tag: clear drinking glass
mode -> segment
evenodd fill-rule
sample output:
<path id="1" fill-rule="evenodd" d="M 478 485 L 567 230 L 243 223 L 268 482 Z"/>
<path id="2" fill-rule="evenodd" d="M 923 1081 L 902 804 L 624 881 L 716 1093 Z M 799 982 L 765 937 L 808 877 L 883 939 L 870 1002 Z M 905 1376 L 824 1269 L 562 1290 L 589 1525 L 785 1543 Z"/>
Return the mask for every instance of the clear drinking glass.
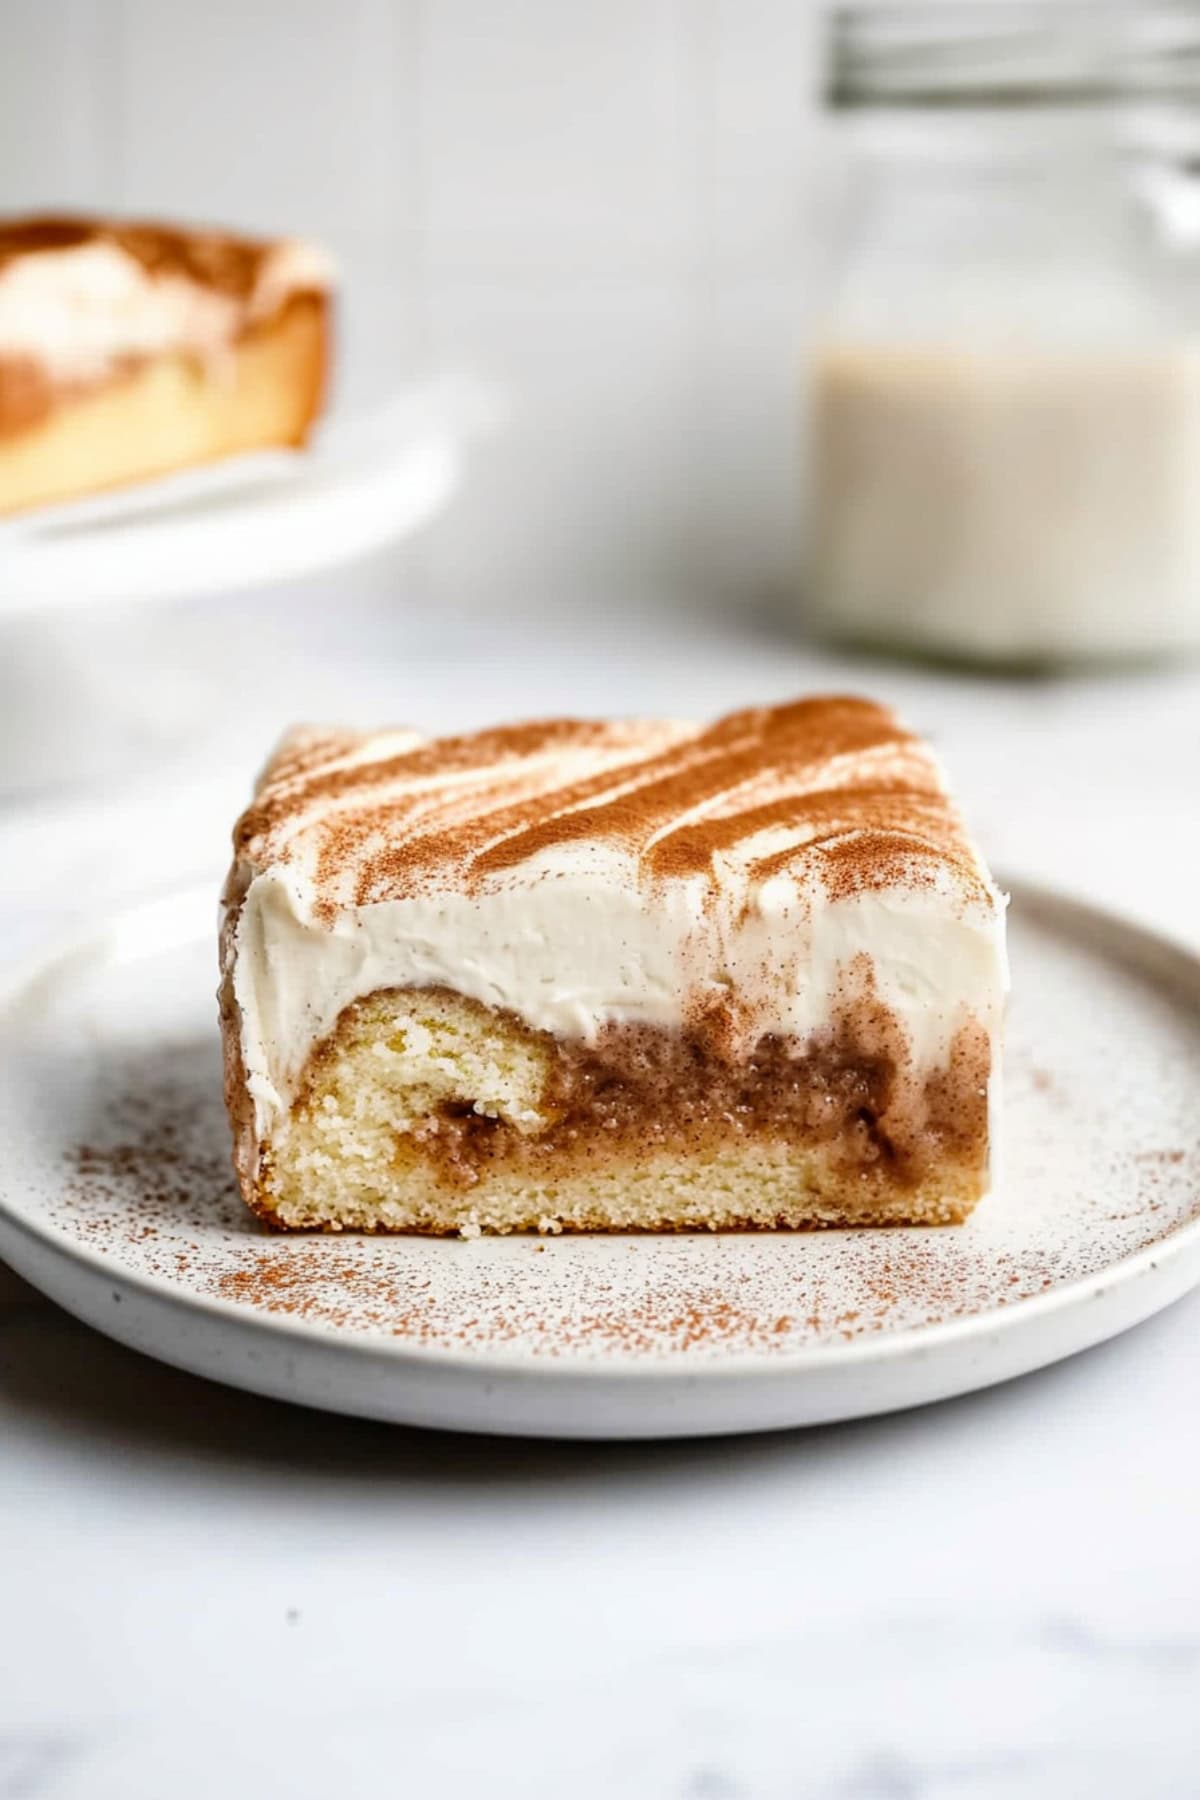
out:
<path id="1" fill-rule="evenodd" d="M 1200 643 L 1200 186 L 1193 172 L 1199 152 L 1200 9 L 1190 6 L 901 5 L 840 7 L 829 18 L 825 100 L 832 137 L 828 281 L 809 355 L 805 601 L 809 619 L 829 633 L 891 647 L 1016 664 L 1137 657 Z"/>

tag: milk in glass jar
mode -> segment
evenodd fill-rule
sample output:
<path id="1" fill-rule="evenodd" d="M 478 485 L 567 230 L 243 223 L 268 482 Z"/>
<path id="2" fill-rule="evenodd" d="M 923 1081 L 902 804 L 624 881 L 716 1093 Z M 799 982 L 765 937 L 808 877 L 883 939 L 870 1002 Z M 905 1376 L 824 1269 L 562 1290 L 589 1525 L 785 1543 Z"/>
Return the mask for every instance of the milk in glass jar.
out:
<path id="1" fill-rule="evenodd" d="M 1192 6 L 900 5 L 838 8 L 829 24 L 826 102 L 834 149 L 826 251 L 831 265 L 808 358 L 805 602 L 810 621 L 828 633 L 881 646 L 1018 665 L 1136 658 L 1200 645 L 1200 181 L 1200 10 Z"/>

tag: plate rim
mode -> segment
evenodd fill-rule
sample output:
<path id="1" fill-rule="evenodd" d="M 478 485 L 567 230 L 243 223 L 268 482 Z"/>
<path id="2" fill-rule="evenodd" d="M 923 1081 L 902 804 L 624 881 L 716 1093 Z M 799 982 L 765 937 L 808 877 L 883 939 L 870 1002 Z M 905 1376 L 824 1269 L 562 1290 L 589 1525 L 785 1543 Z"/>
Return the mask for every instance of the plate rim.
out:
<path id="1" fill-rule="evenodd" d="M 349 1332 L 326 1322 L 278 1313 L 178 1286 L 166 1277 L 134 1269 L 77 1240 L 63 1226 L 30 1215 L 11 1200 L 5 1176 L 0 1171 L 0 1228 L 33 1240 L 41 1250 L 154 1301 L 264 1334 L 400 1367 L 413 1364 L 451 1374 L 519 1376 L 553 1375 L 574 1382 L 635 1382 L 664 1376 L 718 1382 L 768 1376 L 799 1378 L 818 1371 L 879 1365 L 987 1336 L 1006 1337 L 1118 1288 L 1134 1287 L 1165 1260 L 1173 1262 L 1200 1246 L 1200 1214 L 1097 1272 L 1034 1295 L 952 1319 L 882 1331 L 852 1340 L 777 1350 L 725 1348 L 720 1355 L 689 1356 L 685 1350 L 515 1352 L 507 1347 L 432 1346 L 370 1331 Z M 102 959 L 141 922 L 164 916 L 214 910 L 213 891 L 206 885 L 190 883 L 105 914 L 87 930 L 65 934 L 17 960 L 0 980 L 0 1064 L 14 1015 L 35 998 L 38 987 L 79 963 Z M 1011 900 L 1070 914 L 1129 941 L 1143 965 L 1171 966 L 1186 978 L 1181 995 L 1200 1025 L 1200 952 L 1177 936 L 1065 887 L 1005 870 L 999 882 Z M 202 941 L 195 925 L 120 960 L 136 961 Z M 344 1234 L 264 1233 L 264 1241 L 338 1241 Z M 602 1234 L 634 1243 L 677 1234 Z M 681 1234 L 702 1240 L 711 1234 Z M 462 1241 L 467 1254 L 477 1245 Z"/>

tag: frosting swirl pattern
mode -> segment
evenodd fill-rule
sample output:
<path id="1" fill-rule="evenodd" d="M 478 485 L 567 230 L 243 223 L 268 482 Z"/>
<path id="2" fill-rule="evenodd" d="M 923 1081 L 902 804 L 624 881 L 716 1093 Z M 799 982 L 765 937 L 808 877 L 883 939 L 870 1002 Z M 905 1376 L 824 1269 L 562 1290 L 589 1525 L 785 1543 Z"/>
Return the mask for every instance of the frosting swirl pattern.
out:
<path id="1" fill-rule="evenodd" d="M 433 741 L 406 732 L 364 737 L 303 732 L 282 745 L 237 833 L 238 850 L 259 865 L 287 862 L 307 869 L 323 912 L 411 897 L 443 887 L 477 894 L 504 884 L 526 865 L 602 847 L 624 858 L 634 884 L 648 892 L 665 881 L 762 882 L 775 877 L 816 880 L 830 895 L 948 878 L 966 898 L 986 901 L 990 890 L 934 759 L 889 710 L 869 701 L 839 695 L 738 712 L 706 727 L 670 722 L 602 723 L 560 719 Z"/>

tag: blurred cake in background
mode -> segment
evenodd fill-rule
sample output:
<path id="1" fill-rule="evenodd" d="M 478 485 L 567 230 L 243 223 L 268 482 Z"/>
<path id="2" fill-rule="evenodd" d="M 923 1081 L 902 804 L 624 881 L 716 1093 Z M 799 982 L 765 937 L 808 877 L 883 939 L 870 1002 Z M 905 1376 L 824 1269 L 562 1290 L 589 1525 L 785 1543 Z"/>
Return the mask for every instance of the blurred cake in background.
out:
<path id="1" fill-rule="evenodd" d="M 255 449 L 303 445 L 322 405 L 330 359 L 332 262 L 323 250 L 307 241 L 254 239 L 223 232 L 69 217 L 40 217 L 0 221 L 0 515 L 119 486 Z"/>

